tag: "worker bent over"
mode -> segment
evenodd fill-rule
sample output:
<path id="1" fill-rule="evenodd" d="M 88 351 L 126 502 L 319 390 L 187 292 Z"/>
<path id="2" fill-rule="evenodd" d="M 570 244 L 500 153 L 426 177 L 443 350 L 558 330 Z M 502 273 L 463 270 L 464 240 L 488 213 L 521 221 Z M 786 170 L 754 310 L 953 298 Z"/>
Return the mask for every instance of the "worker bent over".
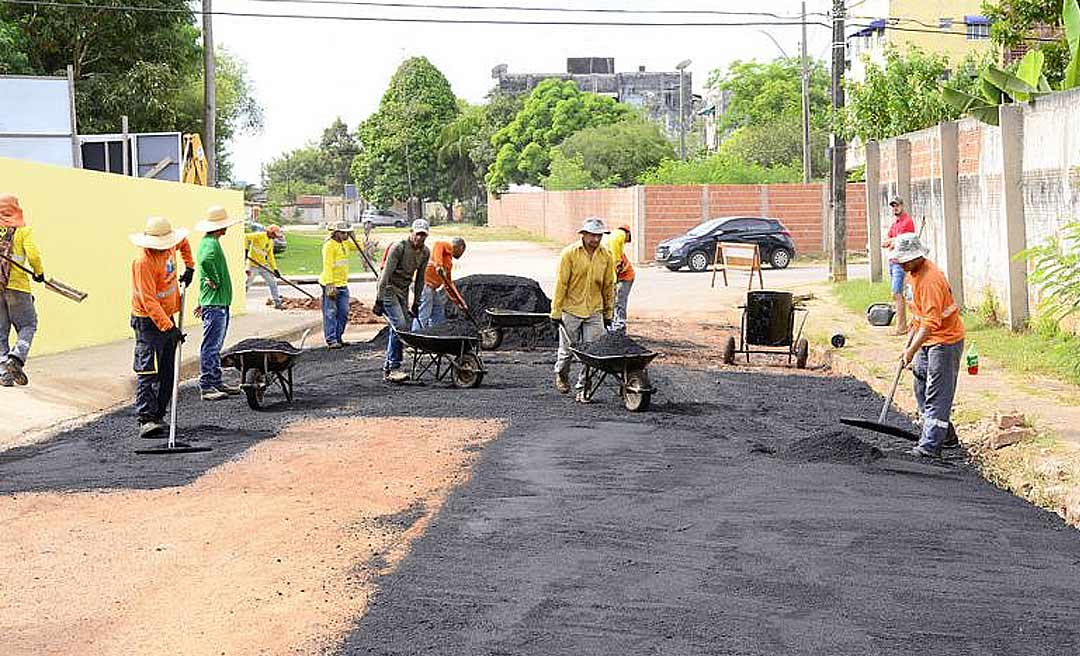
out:
<path id="1" fill-rule="evenodd" d="M 616 278 L 615 289 L 614 313 L 611 327 L 612 331 L 624 331 L 627 323 L 629 297 L 635 278 L 635 270 L 625 254 L 624 245 L 632 242 L 631 228 L 627 225 L 622 225 L 610 234 L 604 237 L 602 244 L 612 254 L 615 265 L 615 272 Z"/>
<path id="2" fill-rule="evenodd" d="M 938 456 L 949 432 L 951 409 L 955 393 L 965 333 L 959 310 L 945 276 L 926 256 L 928 252 L 915 234 L 905 233 L 895 237 L 892 258 L 904 268 L 908 281 L 905 292 L 910 318 L 909 344 L 901 357 L 905 365 L 913 365 L 915 393 L 922 421 L 922 429 L 919 443 L 913 450 L 913 454 L 932 457 Z"/>
<path id="3" fill-rule="evenodd" d="M 24 369 L 37 327 L 37 316 L 30 285 L 31 277 L 20 266 L 33 270 L 33 281 L 43 282 L 45 278 L 40 254 L 32 238 L 31 229 L 25 225 L 24 215 L 17 198 L 10 194 L 0 194 L 0 386 L 27 385 L 28 379 Z M 16 333 L 15 348 L 10 349 L 9 338 L 12 327 Z"/>
<path id="4" fill-rule="evenodd" d="M 466 241 L 458 236 L 450 242 L 436 242 L 431 249 L 431 256 L 425 272 L 425 283 L 420 300 L 418 315 L 413 323 L 413 329 L 418 330 L 443 324 L 445 320 L 445 306 L 448 299 L 467 313 L 468 307 L 452 279 L 453 260 L 461 258 L 466 249 Z"/>
<path id="5" fill-rule="evenodd" d="M 280 238 L 283 233 L 280 227 L 271 224 L 263 231 L 245 234 L 245 244 L 247 265 L 247 276 L 245 288 L 249 290 L 256 275 L 261 277 L 267 286 L 275 308 L 282 309 L 281 297 L 277 283 L 277 278 L 281 276 L 277 266 L 274 250 L 274 240 Z"/>
<path id="6" fill-rule="evenodd" d="M 575 346 L 597 340 L 611 324 L 614 308 L 615 263 L 611 253 L 600 245 L 602 236 L 608 232 L 602 220 L 597 218 L 585 219 L 580 231 L 581 241 L 565 248 L 561 253 L 550 317 L 559 330 L 559 347 L 555 370 L 555 385 L 560 394 L 569 392 L 569 372 L 571 360 L 571 340 Z M 586 402 L 582 393 L 585 381 L 583 370 L 577 381 L 577 401 Z"/>
<path id="7" fill-rule="evenodd" d="M 187 287 L 193 281 L 194 263 L 185 228 L 173 229 L 168 220 L 160 217 L 150 217 L 143 232 L 130 235 L 130 240 L 143 250 L 132 264 L 132 308 L 131 325 L 135 333 L 134 369 L 137 376 L 135 409 L 138 417 L 141 437 L 156 437 L 165 429 L 164 417 L 173 391 L 175 359 L 178 345 L 184 339 L 175 316 L 181 308 L 181 284 Z M 187 269 L 178 278 L 175 254 L 178 250 Z"/>
<path id="8" fill-rule="evenodd" d="M 383 379 L 392 382 L 402 382 L 409 377 L 402 371 L 403 346 L 397 334 L 398 330 L 406 330 L 412 325 L 412 320 L 419 316 L 419 305 L 425 283 L 425 274 L 431 253 L 424 243 L 430 228 L 428 222 L 422 219 L 418 219 L 413 222 L 409 237 L 391 246 L 387 253 L 383 269 L 379 278 L 374 310 L 376 314 L 384 316 L 390 324 Z M 409 302 L 409 292 L 411 286 L 413 293 L 411 306 Z"/>
<path id="9" fill-rule="evenodd" d="M 350 299 L 348 284 L 349 272 L 349 253 L 358 251 L 351 225 L 347 222 L 341 221 L 330 225 L 331 236 L 324 242 L 322 249 L 323 266 L 319 281 L 323 288 L 322 308 L 325 340 L 329 349 L 337 349 L 345 345 L 342 338 L 348 322 Z"/>
<path id="10" fill-rule="evenodd" d="M 196 258 L 199 275 L 199 302 L 197 313 L 203 322 L 203 334 L 200 357 L 200 385 L 201 399 L 210 401 L 217 400 L 242 393 L 239 387 L 226 385 L 223 379 L 221 364 L 221 352 L 230 321 L 230 308 L 232 301 L 232 285 L 225 253 L 220 244 L 220 240 L 229 227 L 240 222 L 241 218 L 230 218 L 224 208 L 216 206 L 208 209 L 207 218 L 197 224 L 195 229 L 206 234 L 200 242 Z"/>

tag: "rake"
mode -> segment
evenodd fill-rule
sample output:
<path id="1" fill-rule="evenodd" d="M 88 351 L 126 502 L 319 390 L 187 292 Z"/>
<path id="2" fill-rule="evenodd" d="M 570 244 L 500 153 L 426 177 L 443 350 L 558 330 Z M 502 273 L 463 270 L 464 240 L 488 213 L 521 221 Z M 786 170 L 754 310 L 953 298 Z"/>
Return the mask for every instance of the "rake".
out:
<path id="1" fill-rule="evenodd" d="M 88 297 L 87 293 L 78 290 L 53 278 L 50 278 L 43 283 L 45 288 L 76 302 L 80 303 Z M 0 258 L 8 262 L 32 277 L 36 275 L 34 271 L 4 254 L 0 254 Z"/>

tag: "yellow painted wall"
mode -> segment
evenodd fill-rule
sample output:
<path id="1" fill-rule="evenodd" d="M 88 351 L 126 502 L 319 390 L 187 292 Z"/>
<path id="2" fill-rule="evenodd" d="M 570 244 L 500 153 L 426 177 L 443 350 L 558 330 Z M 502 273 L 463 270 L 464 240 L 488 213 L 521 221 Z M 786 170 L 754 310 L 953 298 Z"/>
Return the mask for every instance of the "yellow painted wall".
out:
<path id="1" fill-rule="evenodd" d="M 42 256 L 45 273 L 89 294 L 80 305 L 34 284 L 39 326 L 30 357 L 125 339 L 133 335 L 130 327 L 131 265 L 139 250 L 127 239 L 130 233 L 143 231 L 147 216 L 159 215 L 168 218 L 174 226 L 192 229 L 211 205 L 222 205 L 233 216 L 244 217 L 242 192 L 108 174 L 0 158 L 0 191 L 17 195 Z M 228 258 L 234 291 L 233 313 L 245 311 L 243 224 L 231 227 L 222 242 Z M 189 313 L 197 303 L 197 278 L 187 302 Z M 193 232 L 189 239 L 195 254 L 201 234 Z M 185 325 L 197 330 L 198 324 L 190 313 Z"/>
<path id="2" fill-rule="evenodd" d="M 939 53 L 948 57 L 952 62 L 957 63 L 970 53 L 985 53 L 994 51 L 994 47 L 990 40 L 970 40 L 966 38 L 967 27 L 964 22 L 964 17 L 982 15 L 981 0 L 893 0 L 889 4 L 889 16 L 914 19 L 920 22 L 906 21 L 899 22 L 898 27 L 926 30 L 928 32 L 906 32 L 895 30 L 886 30 L 890 43 L 900 48 L 916 46 L 926 52 Z M 937 28 L 941 17 L 953 17 L 952 34 L 942 34 Z"/>

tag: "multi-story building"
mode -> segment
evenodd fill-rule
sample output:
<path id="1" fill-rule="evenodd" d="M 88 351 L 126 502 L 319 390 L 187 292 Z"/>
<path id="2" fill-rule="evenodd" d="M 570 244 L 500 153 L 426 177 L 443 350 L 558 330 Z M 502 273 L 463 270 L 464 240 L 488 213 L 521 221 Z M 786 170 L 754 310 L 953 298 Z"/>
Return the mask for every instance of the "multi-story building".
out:
<path id="1" fill-rule="evenodd" d="M 916 46 L 926 52 L 944 54 L 952 63 L 958 63 L 970 54 L 981 54 L 994 51 L 989 38 L 989 20 L 981 14 L 982 0 L 867 0 L 849 9 L 848 24 L 857 29 L 847 40 L 848 68 L 846 79 L 857 82 L 865 78 L 866 62 L 883 64 L 885 50 L 891 46 L 901 51 Z"/>

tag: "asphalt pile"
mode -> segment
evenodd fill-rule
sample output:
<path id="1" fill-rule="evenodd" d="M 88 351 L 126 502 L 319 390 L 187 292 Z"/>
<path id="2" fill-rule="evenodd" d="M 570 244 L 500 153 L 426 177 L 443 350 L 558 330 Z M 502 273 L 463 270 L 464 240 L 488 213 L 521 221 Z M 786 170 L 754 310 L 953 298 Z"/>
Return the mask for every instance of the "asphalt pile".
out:
<path id="1" fill-rule="evenodd" d="M 486 314 L 486 309 L 500 309 L 524 312 L 549 313 L 551 309 L 551 302 L 537 281 L 527 277 L 495 274 L 478 274 L 463 277 L 455 282 L 476 320 L 485 326 L 489 321 Z M 558 335 L 547 321 L 535 327 L 503 329 L 503 347 L 537 346 L 552 347 L 558 345 Z M 446 305 L 447 320 L 461 319 L 467 321 L 458 307 L 452 303 Z"/>
<path id="2" fill-rule="evenodd" d="M 368 306 L 356 299 L 350 299 L 349 310 L 349 323 L 355 325 L 373 324 L 384 323 L 381 319 L 375 315 Z M 321 312 L 322 308 L 321 299 L 295 298 L 282 297 L 282 310 L 304 310 Z M 266 305 L 272 305 L 272 300 L 268 299 Z"/>
<path id="3" fill-rule="evenodd" d="M 270 351 L 293 352 L 297 351 L 296 347 L 287 341 L 275 340 L 260 338 L 249 338 L 241 341 L 227 349 L 222 353 L 222 357 L 236 352 L 253 351 Z"/>
<path id="4" fill-rule="evenodd" d="M 425 328 L 415 332 L 423 335 L 449 337 L 478 337 L 478 332 L 475 326 L 467 320 L 452 320 L 436 326 Z"/>
<path id="5" fill-rule="evenodd" d="M 599 339 L 585 344 L 581 350 L 591 355 L 598 356 L 621 356 L 640 355 L 649 353 L 649 349 L 645 348 L 622 332 L 607 333 Z"/>
<path id="6" fill-rule="evenodd" d="M 863 441 L 849 430 L 843 427 L 822 429 L 790 442 L 779 451 L 779 455 L 788 460 L 810 462 L 859 465 L 870 463 L 884 457 L 884 453 L 878 448 Z"/>

